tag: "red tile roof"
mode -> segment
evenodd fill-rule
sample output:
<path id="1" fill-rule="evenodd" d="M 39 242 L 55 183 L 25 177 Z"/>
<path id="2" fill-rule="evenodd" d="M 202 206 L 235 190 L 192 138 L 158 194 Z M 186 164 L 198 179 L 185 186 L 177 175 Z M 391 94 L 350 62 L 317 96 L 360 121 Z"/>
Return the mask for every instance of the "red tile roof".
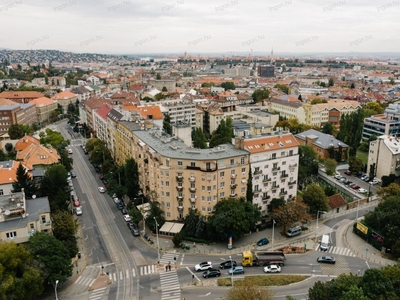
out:
<path id="1" fill-rule="evenodd" d="M 348 204 L 346 202 L 340 194 L 336 194 L 328 197 L 329 206 L 333 209 L 341 207 Z"/>

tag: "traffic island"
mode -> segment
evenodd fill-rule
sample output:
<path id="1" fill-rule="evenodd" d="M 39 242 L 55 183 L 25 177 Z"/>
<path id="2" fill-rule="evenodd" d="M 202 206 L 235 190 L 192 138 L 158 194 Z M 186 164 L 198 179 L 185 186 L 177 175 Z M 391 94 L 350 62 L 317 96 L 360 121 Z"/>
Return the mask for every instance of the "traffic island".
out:
<path id="1" fill-rule="evenodd" d="M 89 291 L 92 291 L 101 288 L 105 287 L 113 282 L 111 282 L 111 281 L 106 274 L 102 273 L 101 273 L 91 286 L 89 289 Z"/>

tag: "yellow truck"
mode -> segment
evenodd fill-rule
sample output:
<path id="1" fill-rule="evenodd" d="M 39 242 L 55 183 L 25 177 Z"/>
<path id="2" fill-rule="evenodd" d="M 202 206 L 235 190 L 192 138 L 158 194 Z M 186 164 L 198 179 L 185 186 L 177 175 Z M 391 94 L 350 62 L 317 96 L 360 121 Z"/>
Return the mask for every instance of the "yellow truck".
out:
<path id="1" fill-rule="evenodd" d="M 265 266 L 273 264 L 275 265 L 282 266 L 285 264 L 285 260 L 286 260 L 284 253 L 281 251 L 255 251 L 247 250 L 242 253 L 242 265 L 243 267 L 250 266 Z"/>

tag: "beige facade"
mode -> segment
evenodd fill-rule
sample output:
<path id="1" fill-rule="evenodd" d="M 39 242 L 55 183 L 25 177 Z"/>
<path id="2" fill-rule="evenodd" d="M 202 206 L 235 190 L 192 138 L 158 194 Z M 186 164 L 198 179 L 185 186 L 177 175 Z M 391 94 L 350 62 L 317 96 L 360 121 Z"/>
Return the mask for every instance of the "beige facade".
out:
<path id="1" fill-rule="evenodd" d="M 0 196 L 0 242 L 14 241 L 16 244 L 28 242 L 30 236 L 37 232 L 44 232 L 51 233 L 52 231 L 50 215 L 50 208 L 48 199 L 45 197 L 33 199 L 26 201 L 25 196 L 22 192 Z"/>
<path id="2" fill-rule="evenodd" d="M 400 176 L 400 139 L 389 135 L 381 135 L 377 140 L 370 142 L 370 148 L 368 158 L 367 170 L 367 174 L 370 174 L 371 165 L 375 164 L 374 176 L 380 179 L 384 176 L 388 176 L 395 173 L 396 177 Z"/>
<path id="3" fill-rule="evenodd" d="M 240 142 L 236 146 L 227 144 L 211 149 L 195 149 L 187 146 L 177 139 L 160 135 L 160 131 L 133 131 L 133 154 L 139 168 L 141 187 L 145 194 L 153 193 L 156 200 L 160 202 L 161 207 L 165 213 L 166 220 L 182 220 L 188 213 L 190 209 L 196 209 L 203 215 L 207 215 L 212 212 L 216 203 L 222 199 L 231 197 L 237 198 L 246 196 L 246 187 L 249 169 L 249 152 L 240 148 Z"/>
<path id="4" fill-rule="evenodd" d="M 159 90 L 162 91 L 162 87 L 166 87 L 168 92 L 175 92 L 176 90 L 176 81 L 174 80 L 164 80 L 160 79 L 162 80 L 150 80 L 149 83 Z"/>

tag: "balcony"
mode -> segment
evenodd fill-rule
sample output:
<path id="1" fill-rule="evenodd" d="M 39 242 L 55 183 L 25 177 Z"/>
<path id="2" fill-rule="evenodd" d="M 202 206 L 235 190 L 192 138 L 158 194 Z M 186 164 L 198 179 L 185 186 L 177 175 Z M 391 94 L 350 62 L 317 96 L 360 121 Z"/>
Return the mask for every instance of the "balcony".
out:
<path id="1" fill-rule="evenodd" d="M 238 195 L 235 193 L 232 194 L 231 192 L 230 197 L 236 197 Z"/>
<path id="2" fill-rule="evenodd" d="M 191 192 L 196 192 L 196 188 L 194 187 L 190 187 L 189 190 Z"/>
<path id="3" fill-rule="evenodd" d="M 235 189 L 237 186 L 237 184 L 231 184 L 230 187 L 231 189 Z"/>
<path id="4" fill-rule="evenodd" d="M 182 201 L 184 197 L 183 194 L 182 195 L 178 195 L 177 198 L 178 201 Z"/>
<path id="5" fill-rule="evenodd" d="M 280 167 L 276 167 L 272 168 L 272 171 L 279 171 L 280 169 Z"/>
<path id="6" fill-rule="evenodd" d="M 262 174 L 262 170 L 257 170 L 256 172 L 255 170 L 253 174 L 255 175 L 259 175 Z"/>
<path id="7" fill-rule="evenodd" d="M 289 168 L 293 168 L 297 167 L 297 163 L 290 163 L 289 166 Z"/>
<path id="8" fill-rule="evenodd" d="M 177 186 L 176 188 L 178 192 L 182 192 L 183 191 L 183 187 L 181 186 Z"/>
<path id="9" fill-rule="evenodd" d="M 277 186 L 272 186 L 272 189 L 276 189 L 279 188 L 279 185 L 275 185 Z"/>
<path id="10" fill-rule="evenodd" d="M 287 191 L 283 191 L 282 193 L 282 190 L 279 194 L 280 196 L 283 195 L 287 195 Z"/>
<path id="11" fill-rule="evenodd" d="M 193 197 L 195 198 L 191 197 L 189 199 L 191 203 L 195 203 L 197 198 L 197 196 Z"/>
<path id="12" fill-rule="evenodd" d="M 232 179 L 236 179 L 237 175 L 236 177 L 236 174 L 231 174 L 230 178 Z"/>
<path id="13" fill-rule="evenodd" d="M 183 176 L 182 175 L 178 175 L 177 174 L 176 179 L 178 182 L 182 182 L 183 180 Z"/>
<path id="14" fill-rule="evenodd" d="M 281 174 L 280 178 L 285 178 L 289 176 L 289 174 Z"/>
<path id="15" fill-rule="evenodd" d="M 271 181 L 271 178 L 266 178 L 268 179 L 263 179 L 263 182 L 267 182 Z"/>
<path id="16" fill-rule="evenodd" d="M 193 176 L 190 176 L 189 179 L 190 182 L 195 182 L 196 180 L 197 179 Z"/>
<path id="17" fill-rule="evenodd" d="M 262 192 L 261 188 L 258 188 L 253 191 L 255 192 Z"/>
<path id="18" fill-rule="evenodd" d="M 269 195 L 264 197 L 263 195 L 262 200 L 265 201 L 267 200 L 270 199 L 270 196 Z"/>
<path id="19" fill-rule="evenodd" d="M 176 208 L 180 211 L 183 211 L 184 207 L 180 205 Z"/>
<path id="20" fill-rule="evenodd" d="M 296 184 L 296 180 L 292 181 L 287 183 L 290 185 L 292 185 Z"/>

